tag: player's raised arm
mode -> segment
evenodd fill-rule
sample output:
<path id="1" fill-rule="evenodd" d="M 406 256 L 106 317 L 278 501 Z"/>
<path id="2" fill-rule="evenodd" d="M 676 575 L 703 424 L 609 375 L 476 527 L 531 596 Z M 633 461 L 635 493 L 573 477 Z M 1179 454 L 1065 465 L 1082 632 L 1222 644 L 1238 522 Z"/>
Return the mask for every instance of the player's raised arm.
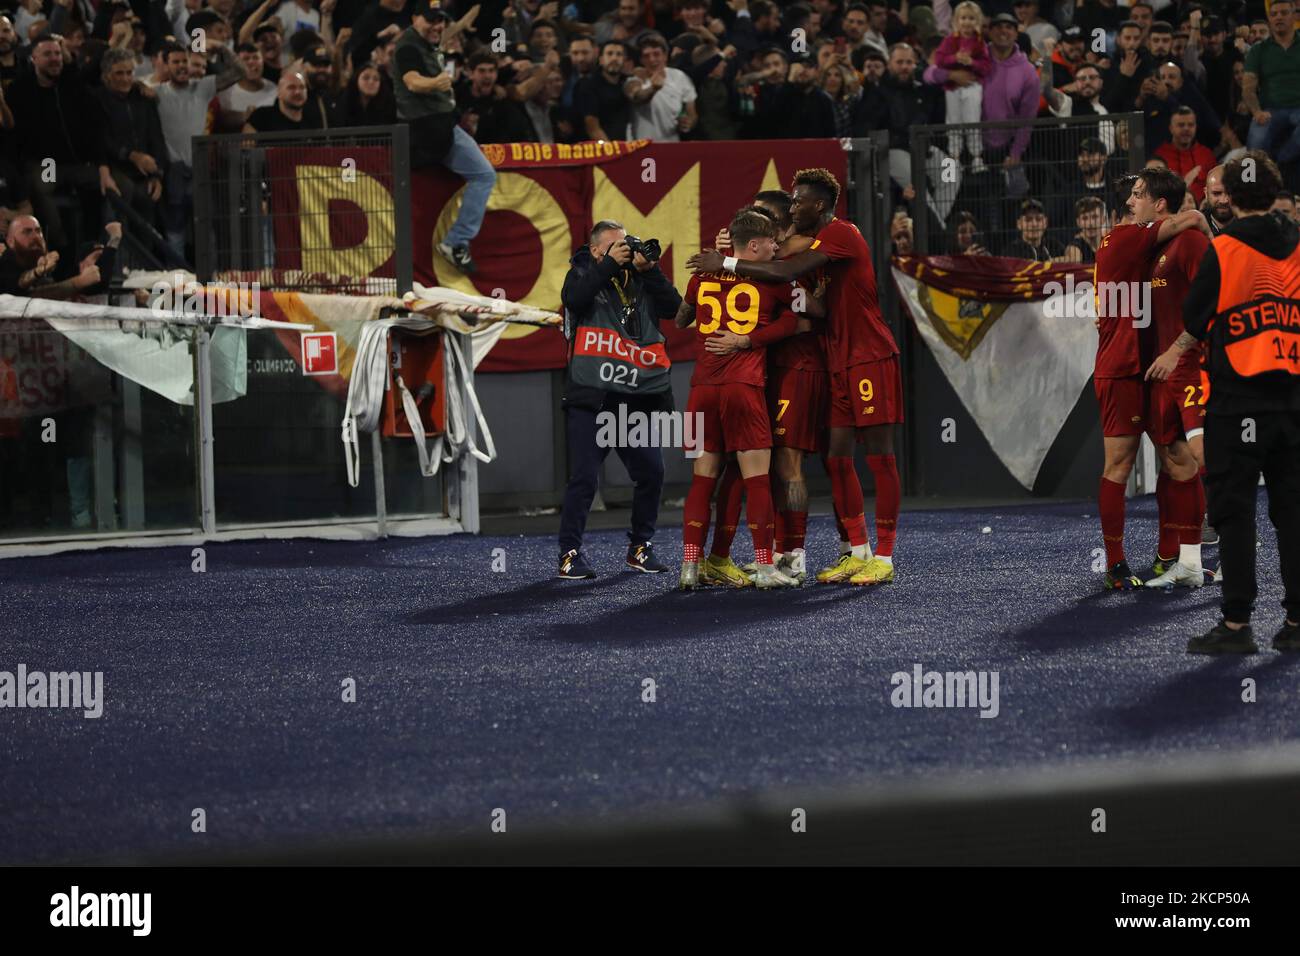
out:
<path id="1" fill-rule="evenodd" d="M 1168 241 L 1187 229 L 1197 229 L 1213 239 L 1213 235 L 1204 216 L 1199 210 L 1191 209 L 1176 214 L 1162 221 L 1159 227 L 1158 242 L 1163 243 Z"/>
<path id="2" fill-rule="evenodd" d="M 687 259 L 687 266 L 693 273 L 732 271 L 741 276 L 771 282 L 787 282 L 826 265 L 832 260 L 820 250 L 809 249 L 787 259 L 762 262 L 750 260 L 739 260 L 729 264 L 718 250 L 707 249 Z"/>

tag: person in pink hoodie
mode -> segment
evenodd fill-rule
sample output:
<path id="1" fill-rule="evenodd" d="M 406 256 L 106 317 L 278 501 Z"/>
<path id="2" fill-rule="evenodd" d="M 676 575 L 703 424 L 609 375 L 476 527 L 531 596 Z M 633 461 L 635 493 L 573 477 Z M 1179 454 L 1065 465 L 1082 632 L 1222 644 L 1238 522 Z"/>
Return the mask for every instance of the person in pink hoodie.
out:
<path id="1" fill-rule="evenodd" d="M 946 70 L 967 69 L 982 81 L 992 69 L 992 63 L 988 47 L 982 37 L 983 14 L 979 5 L 971 0 L 965 0 L 955 7 L 952 18 L 953 31 L 945 37 L 935 52 L 934 65 Z M 947 124 L 976 123 L 981 121 L 982 99 L 981 83 L 969 83 L 963 87 L 949 81 L 944 84 Z M 949 131 L 949 155 L 960 161 L 963 136 L 971 159 L 971 172 L 984 172 L 982 136 L 978 128 Z"/>

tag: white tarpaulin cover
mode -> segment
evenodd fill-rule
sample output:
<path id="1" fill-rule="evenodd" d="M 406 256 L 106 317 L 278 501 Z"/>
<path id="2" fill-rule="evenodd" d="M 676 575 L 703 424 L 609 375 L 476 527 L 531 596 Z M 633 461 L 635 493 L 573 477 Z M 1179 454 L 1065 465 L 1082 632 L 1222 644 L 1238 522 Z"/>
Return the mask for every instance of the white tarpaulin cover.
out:
<path id="1" fill-rule="evenodd" d="M 991 301 L 951 294 L 892 268 L 901 297 L 941 369 L 1000 460 L 1026 489 L 1032 489 L 1043 461 L 1090 378 L 1097 348 L 1097 332 L 1090 316 L 1051 317 L 1070 313 L 1057 302 L 1049 306 L 1052 297 L 1013 301 Z"/>

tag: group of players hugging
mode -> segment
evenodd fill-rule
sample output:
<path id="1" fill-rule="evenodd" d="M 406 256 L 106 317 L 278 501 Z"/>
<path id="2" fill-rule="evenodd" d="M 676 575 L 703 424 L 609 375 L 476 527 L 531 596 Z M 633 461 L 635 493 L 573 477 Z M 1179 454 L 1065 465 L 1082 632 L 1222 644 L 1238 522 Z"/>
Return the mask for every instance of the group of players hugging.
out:
<path id="1" fill-rule="evenodd" d="M 896 341 L 881 315 L 868 245 L 855 225 L 834 215 L 841 185 L 828 170 L 808 168 L 795 174 L 792 195 L 779 191 L 761 192 L 718 237 L 718 249 L 705 250 L 687 260 L 693 275 L 675 320 L 679 329 L 694 325 L 705 342 L 691 382 L 688 415 L 702 414 L 702 445 L 685 505 L 681 587 L 688 589 L 707 584 L 769 588 L 799 586 L 808 575 L 804 546 L 808 501 L 802 458 L 809 453 L 820 454 L 830 479 L 842 550 L 838 562 L 816 574 L 819 581 L 874 585 L 894 580 L 893 552 L 901 489 L 894 454 L 894 427 L 903 421 L 901 375 Z M 876 485 L 876 546 L 874 554 L 868 539 L 862 490 L 853 459 L 855 441 L 863 442 Z M 737 567 L 728 554 L 739 520 L 742 493 L 756 556 L 752 569 Z M 715 490 L 719 512 L 709 555 L 703 555 Z"/>
<path id="2" fill-rule="evenodd" d="M 763 191 L 719 233 L 716 246 L 687 260 L 692 276 L 675 321 L 679 329 L 694 326 L 704 342 L 691 382 L 688 414 L 701 414 L 703 427 L 683 519 L 684 542 L 680 586 L 793 587 L 808 577 L 805 543 L 808 501 L 802 461 L 807 453 L 820 454 L 831 483 L 841 556 L 815 576 L 818 581 L 870 585 L 891 582 L 901 488 L 894 454 L 894 429 L 904 421 L 898 346 L 881 313 L 869 249 L 857 226 L 834 215 L 841 184 L 824 168 L 796 172 L 792 193 Z M 1122 182 L 1119 208 L 1127 212 L 1099 247 L 1094 278 L 1099 336 L 1094 382 L 1101 409 L 1105 454 L 1099 501 L 1109 588 L 1199 586 L 1214 577 L 1202 568 L 1200 552 L 1205 514 L 1203 424 L 1208 389 L 1196 339 L 1184 332 L 1181 307 L 1209 241 L 1211 227 L 1193 205 L 1183 180 L 1166 170 L 1148 169 Z M 1156 490 L 1161 530 L 1151 579 L 1144 582 L 1130 571 L 1123 549 L 1125 490 L 1143 433 L 1149 434 L 1162 462 Z M 875 482 L 876 549 L 869 542 L 853 446 L 861 441 Z M 739 520 L 742 496 L 755 550 L 755 564 L 742 568 L 729 555 Z M 717 514 L 711 546 L 704 554 L 716 492 Z"/>

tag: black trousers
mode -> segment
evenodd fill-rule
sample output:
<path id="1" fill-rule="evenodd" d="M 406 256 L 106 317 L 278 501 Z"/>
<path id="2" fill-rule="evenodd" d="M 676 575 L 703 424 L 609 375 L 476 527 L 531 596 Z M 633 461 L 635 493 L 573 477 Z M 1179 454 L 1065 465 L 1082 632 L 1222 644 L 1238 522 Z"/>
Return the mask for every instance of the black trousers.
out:
<path id="1" fill-rule="evenodd" d="M 1268 492 L 1269 516 L 1277 532 L 1284 592 L 1283 605 L 1290 620 L 1300 622 L 1300 413 L 1263 412 L 1250 415 L 1207 414 L 1204 435 L 1208 521 L 1219 532 L 1224 618 L 1233 622 L 1248 623 L 1257 597 L 1256 568 L 1256 505 L 1259 478 L 1262 473 Z"/>
<path id="2" fill-rule="evenodd" d="M 562 509 L 559 542 L 561 553 L 580 548 L 591 505 L 598 487 L 600 468 L 611 448 L 597 445 L 599 411 L 569 406 L 565 409 L 570 472 Z M 662 449 L 658 447 L 620 447 L 614 449 L 626 468 L 635 486 L 632 511 L 631 542 L 642 543 L 651 541 L 655 532 L 664 476 Z M 617 406 L 608 402 L 604 410 L 617 414 Z"/>

